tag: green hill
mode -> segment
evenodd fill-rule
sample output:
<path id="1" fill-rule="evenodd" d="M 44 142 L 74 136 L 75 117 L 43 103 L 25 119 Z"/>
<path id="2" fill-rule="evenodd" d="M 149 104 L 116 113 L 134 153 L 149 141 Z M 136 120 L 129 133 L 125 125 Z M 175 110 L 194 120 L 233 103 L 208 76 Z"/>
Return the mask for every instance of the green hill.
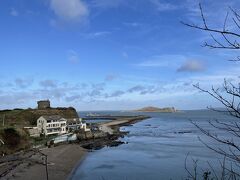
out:
<path id="1" fill-rule="evenodd" d="M 3 120 L 4 122 L 4 126 L 10 126 L 20 127 L 36 125 L 37 120 L 40 116 L 45 115 L 59 115 L 65 118 L 73 118 L 78 117 L 77 111 L 74 108 L 70 107 L 68 108 L 51 108 L 40 110 L 42 109 L 20 109 L 8 110 L 4 110 L 0 111 L 0 127 L 2 127 L 3 125 Z"/>

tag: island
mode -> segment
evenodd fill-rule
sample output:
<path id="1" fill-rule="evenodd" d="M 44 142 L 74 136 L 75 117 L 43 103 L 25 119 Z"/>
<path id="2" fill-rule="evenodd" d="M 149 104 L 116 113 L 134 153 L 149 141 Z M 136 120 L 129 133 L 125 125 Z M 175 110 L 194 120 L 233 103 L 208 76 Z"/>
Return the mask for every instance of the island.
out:
<path id="1" fill-rule="evenodd" d="M 178 111 L 173 107 L 167 107 L 161 108 L 150 106 L 147 107 L 141 108 L 142 109 L 135 110 L 133 111 L 142 112 L 156 112 L 169 113 L 173 113 Z"/>

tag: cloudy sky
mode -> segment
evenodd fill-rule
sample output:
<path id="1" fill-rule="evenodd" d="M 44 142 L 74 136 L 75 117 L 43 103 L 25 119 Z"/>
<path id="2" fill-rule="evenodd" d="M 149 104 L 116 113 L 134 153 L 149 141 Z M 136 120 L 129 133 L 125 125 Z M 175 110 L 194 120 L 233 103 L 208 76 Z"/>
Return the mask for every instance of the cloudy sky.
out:
<path id="1" fill-rule="evenodd" d="M 203 41 L 210 41 L 210 34 L 194 30 L 183 25 L 179 21 L 191 22 L 202 24 L 199 12 L 198 1 L 194 0 L 81 0 L 44 0 L 38 1 L 0 0 L 0 68 L 0 109 L 20 107 L 36 107 L 36 101 L 42 99 L 50 99 L 53 106 L 73 106 L 80 110 L 118 110 L 133 109 L 145 106 L 174 106 L 180 109 L 191 109 L 204 108 L 209 105 L 220 106 L 215 101 L 204 94 L 197 91 L 192 85 L 198 83 L 205 88 L 211 88 L 212 85 L 219 86 L 225 77 L 234 82 L 239 82 L 239 64 L 227 61 L 237 56 L 235 51 L 214 50 L 202 47 Z M 205 0 L 202 3 L 209 25 L 218 28 L 223 24 L 225 15 L 228 10 L 228 5 L 239 9 L 238 0 L 215 0 L 209 1 Z M 230 21 L 227 28 L 233 28 Z"/>

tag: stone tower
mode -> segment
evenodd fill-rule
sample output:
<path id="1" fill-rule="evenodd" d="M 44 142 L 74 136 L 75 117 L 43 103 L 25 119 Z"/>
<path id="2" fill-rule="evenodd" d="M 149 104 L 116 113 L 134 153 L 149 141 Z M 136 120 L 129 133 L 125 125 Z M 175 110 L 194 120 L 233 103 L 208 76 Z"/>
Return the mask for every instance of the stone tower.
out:
<path id="1" fill-rule="evenodd" d="M 48 100 L 42 100 L 37 102 L 38 104 L 38 109 L 45 109 L 50 108 L 50 101 Z"/>

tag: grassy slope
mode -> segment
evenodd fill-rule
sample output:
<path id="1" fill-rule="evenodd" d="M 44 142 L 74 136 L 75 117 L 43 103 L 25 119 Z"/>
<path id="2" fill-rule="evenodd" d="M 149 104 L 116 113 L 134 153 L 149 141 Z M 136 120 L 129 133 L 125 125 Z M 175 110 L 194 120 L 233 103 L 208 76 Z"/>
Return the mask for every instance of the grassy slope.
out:
<path id="1" fill-rule="evenodd" d="M 36 125 L 36 122 L 39 117 L 43 115 L 60 115 L 65 118 L 71 118 L 78 117 L 78 115 L 75 109 L 71 108 L 52 108 L 50 109 L 42 110 L 32 109 L 28 109 L 24 110 L 20 109 L 10 110 L 6 110 L 0 111 L 0 129 L 2 128 L 3 124 L 3 119 L 5 119 L 4 121 L 5 123 L 5 127 L 11 126 L 9 127 L 14 127 L 23 128 L 21 127 Z"/>
<path id="2" fill-rule="evenodd" d="M 0 111 L 0 139 L 2 139 L 5 143 L 4 147 L 3 145 L 2 147 L 0 142 L 0 155 L 2 151 L 6 154 L 10 154 L 19 150 L 28 148 L 32 144 L 37 144 L 45 142 L 48 139 L 42 138 L 30 138 L 28 134 L 23 128 L 23 127 L 30 126 L 35 126 L 38 118 L 43 115 L 60 115 L 63 117 L 67 118 L 71 118 L 78 117 L 78 115 L 75 109 L 71 108 L 51 108 L 53 109 L 41 110 L 34 109 L 30 109 L 22 110 L 24 109 L 6 110 Z M 14 129 L 14 131 L 8 131 L 8 133 L 6 133 L 7 128 L 8 129 Z M 5 119 L 4 122 L 5 122 L 3 127 L 3 119 Z M 17 140 L 16 142 L 18 143 L 11 143 Z"/>

